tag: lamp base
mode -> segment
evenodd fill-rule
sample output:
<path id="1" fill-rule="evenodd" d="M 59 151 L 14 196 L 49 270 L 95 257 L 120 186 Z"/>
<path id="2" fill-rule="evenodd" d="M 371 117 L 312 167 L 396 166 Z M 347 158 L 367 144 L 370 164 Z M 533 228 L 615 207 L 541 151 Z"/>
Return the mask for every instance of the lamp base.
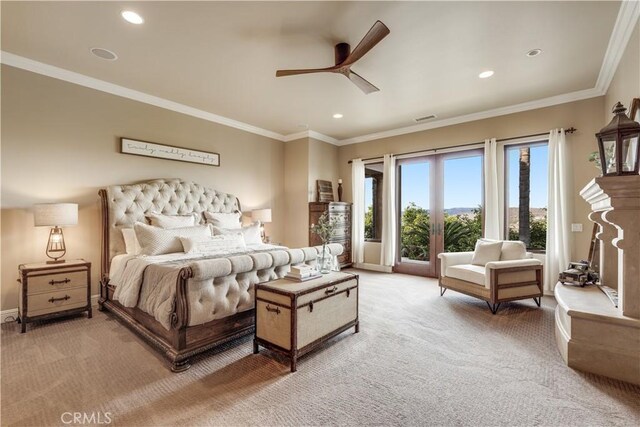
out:
<path id="1" fill-rule="evenodd" d="M 46 264 L 59 264 L 64 263 L 67 261 L 63 259 L 56 259 L 54 260 L 50 260 L 46 261 Z"/>

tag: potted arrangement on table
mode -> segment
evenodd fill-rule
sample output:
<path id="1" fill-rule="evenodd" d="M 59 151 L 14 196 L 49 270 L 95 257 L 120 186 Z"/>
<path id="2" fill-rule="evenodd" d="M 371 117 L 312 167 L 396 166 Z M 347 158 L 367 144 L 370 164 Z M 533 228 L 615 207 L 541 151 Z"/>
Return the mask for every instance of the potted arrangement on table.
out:
<path id="1" fill-rule="evenodd" d="M 320 217 L 317 224 L 311 224 L 310 230 L 320 238 L 323 243 L 322 248 L 322 252 L 319 256 L 319 271 L 323 274 L 327 274 L 332 270 L 333 264 L 332 256 L 329 249 L 326 246 L 333 235 L 337 227 L 337 221 L 334 219 L 330 219 L 326 211 Z"/>

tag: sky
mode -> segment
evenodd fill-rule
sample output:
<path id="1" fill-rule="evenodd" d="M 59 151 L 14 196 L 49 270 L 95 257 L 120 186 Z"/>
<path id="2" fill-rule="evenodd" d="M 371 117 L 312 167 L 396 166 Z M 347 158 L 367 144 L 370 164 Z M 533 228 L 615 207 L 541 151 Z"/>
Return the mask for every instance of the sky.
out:
<path id="1" fill-rule="evenodd" d="M 462 207 L 476 207 L 482 203 L 482 157 L 476 156 L 448 159 L 444 163 L 444 209 Z M 405 207 L 412 201 L 421 207 L 429 209 L 429 194 L 430 190 L 429 179 L 429 162 L 404 164 L 401 168 L 402 180 L 401 207 Z M 533 208 L 547 207 L 547 158 L 548 150 L 546 145 L 531 147 L 531 182 L 530 205 Z M 519 152 L 518 148 L 506 149 L 508 176 L 508 198 L 510 207 L 518 207 L 518 197 Z M 365 190 L 365 202 L 367 207 L 372 204 L 372 196 L 369 178 Z"/>

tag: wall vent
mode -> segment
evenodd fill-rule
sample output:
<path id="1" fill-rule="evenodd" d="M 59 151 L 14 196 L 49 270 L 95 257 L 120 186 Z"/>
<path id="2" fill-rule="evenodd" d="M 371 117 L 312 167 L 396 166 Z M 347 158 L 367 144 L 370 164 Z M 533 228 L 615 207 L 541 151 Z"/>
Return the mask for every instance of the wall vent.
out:
<path id="1" fill-rule="evenodd" d="M 415 122 L 418 123 L 425 121 L 430 120 L 437 118 L 437 115 L 433 114 L 430 115 L 417 118 L 414 119 Z"/>

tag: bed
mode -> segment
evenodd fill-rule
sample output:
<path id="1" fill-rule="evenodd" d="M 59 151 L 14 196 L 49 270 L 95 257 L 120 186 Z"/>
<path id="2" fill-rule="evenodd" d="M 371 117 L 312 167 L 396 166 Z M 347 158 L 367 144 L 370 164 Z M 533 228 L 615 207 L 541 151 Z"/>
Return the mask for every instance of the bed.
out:
<path id="1" fill-rule="evenodd" d="M 184 254 L 176 253 L 153 256 L 140 256 L 126 252 L 122 229 L 132 228 L 137 223 L 145 222 L 147 215 L 154 212 L 169 215 L 194 215 L 200 225 L 206 223 L 202 212 L 225 213 L 241 213 L 241 204 L 235 196 L 180 179 L 158 179 L 141 183 L 111 186 L 99 191 L 102 219 L 101 272 L 99 309 L 110 312 L 159 351 L 170 362 L 172 371 L 179 372 L 189 368 L 191 359 L 196 355 L 253 332 L 254 328 L 254 288 L 256 284 L 283 277 L 293 265 L 304 263 L 315 265 L 320 247 L 293 249 L 271 245 L 254 245 L 241 250 L 201 254 Z M 340 255 L 343 249 L 341 245 L 332 244 L 328 246 L 332 256 Z"/>

